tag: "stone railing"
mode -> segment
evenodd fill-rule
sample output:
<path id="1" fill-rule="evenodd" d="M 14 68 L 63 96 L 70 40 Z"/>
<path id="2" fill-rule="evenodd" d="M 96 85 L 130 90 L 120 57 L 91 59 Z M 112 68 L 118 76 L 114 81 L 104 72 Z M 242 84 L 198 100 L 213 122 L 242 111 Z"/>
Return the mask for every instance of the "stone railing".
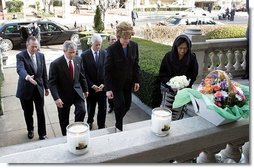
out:
<path id="1" fill-rule="evenodd" d="M 86 154 L 78 156 L 72 154 L 67 150 L 66 137 L 51 139 L 24 144 L 0 148 L 0 162 L 5 163 L 99 163 L 103 162 L 120 163 L 169 163 L 173 161 L 176 163 L 191 162 L 195 157 L 196 163 L 239 163 L 240 159 L 244 157 L 245 163 L 249 163 L 249 143 L 244 143 L 249 141 L 249 119 L 241 119 L 236 122 L 231 123 L 217 127 L 199 116 L 193 117 L 171 122 L 171 126 L 170 135 L 163 137 L 159 137 L 151 132 L 151 120 L 125 125 L 123 132 L 113 133 L 111 128 L 91 132 L 91 137 L 89 146 L 89 150 Z"/>
<path id="2" fill-rule="evenodd" d="M 196 53 L 197 58 L 199 65 L 199 72 L 198 77 L 196 82 L 199 83 L 201 79 L 205 77 L 210 71 L 218 69 L 219 70 L 223 70 L 232 75 L 232 77 L 238 77 L 244 75 L 245 71 L 246 62 L 245 61 L 245 56 L 246 52 L 247 42 L 246 38 L 221 39 L 207 40 L 205 36 L 201 34 L 201 30 L 198 28 L 190 28 L 186 29 L 185 33 L 189 36 L 193 43 L 192 47 L 192 51 Z"/>

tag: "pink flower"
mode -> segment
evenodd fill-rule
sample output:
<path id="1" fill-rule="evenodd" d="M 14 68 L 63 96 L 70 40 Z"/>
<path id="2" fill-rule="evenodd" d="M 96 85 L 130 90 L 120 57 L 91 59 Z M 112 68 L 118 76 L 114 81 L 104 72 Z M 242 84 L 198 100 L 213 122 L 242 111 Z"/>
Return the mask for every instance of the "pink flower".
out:
<path id="1" fill-rule="evenodd" d="M 222 89 L 221 88 L 220 84 L 215 84 L 217 85 L 213 85 L 213 89 L 214 91 L 218 91 Z"/>
<path id="2" fill-rule="evenodd" d="M 221 91 L 217 91 L 214 95 L 214 96 L 220 98 L 218 97 L 222 97 L 222 92 Z"/>
<path id="3" fill-rule="evenodd" d="M 219 108 L 220 107 L 222 106 L 221 102 L 215 102 L 215 106 L 216 104 Z"/>

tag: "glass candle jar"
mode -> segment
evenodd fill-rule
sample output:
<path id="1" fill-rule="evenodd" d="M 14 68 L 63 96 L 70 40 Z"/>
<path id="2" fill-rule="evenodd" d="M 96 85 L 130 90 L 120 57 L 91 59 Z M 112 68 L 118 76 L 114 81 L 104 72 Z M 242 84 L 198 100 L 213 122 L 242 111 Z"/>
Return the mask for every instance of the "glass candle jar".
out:
<path id="1" fill-rule="evenodd" d="M 152 132 L 153 132 L 158 136 L 165 136 L 169 134 L 169 132 L 171 124 L 172 115 L 172 111 L 166 108 L 158 107 L 159 108 L 154 108 L 152 111 L 151 121 L 152 123 L 152 127 L 151 125 Z"/>
<path id="2" fill-rule="evenodd" d="M 88 147 L 90 138 L 90 133 L 89 126 L 87 123 L 79 122 L 74 122 L 76 123 L 69 124 L 66 129 L 67 129 L 67 140 L 68 150 L 72 153 L 78 155 L 80 155 L 85 153 L 88 151 Z"/>

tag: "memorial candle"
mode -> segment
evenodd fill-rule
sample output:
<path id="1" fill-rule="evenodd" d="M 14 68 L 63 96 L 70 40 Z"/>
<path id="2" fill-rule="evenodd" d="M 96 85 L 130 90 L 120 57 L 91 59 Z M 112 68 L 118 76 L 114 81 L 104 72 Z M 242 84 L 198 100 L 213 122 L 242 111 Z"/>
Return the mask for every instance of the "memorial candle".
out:
<path id="1" fill-rule="evenodd" d="M 79 155 L 86 153 L 88 150 L 89 141 L 90 137 L 89 125 L 85 123 L 81 122 L 76 122 L 67 126 L 67 143 L 69 151 L 74 154 Z"/>
<path id="2" fill-rule="evenodd" d="M 152 120 L 152 126 L 151 128 L 154 133 L 159 136 L 164 136 L 168 135 L 170 127 L 170 125 L 172 117 L 172 113 L 169 109 L 163 108 L 155 108 L 154 110 L 153 108 L 151 120 Z"/>

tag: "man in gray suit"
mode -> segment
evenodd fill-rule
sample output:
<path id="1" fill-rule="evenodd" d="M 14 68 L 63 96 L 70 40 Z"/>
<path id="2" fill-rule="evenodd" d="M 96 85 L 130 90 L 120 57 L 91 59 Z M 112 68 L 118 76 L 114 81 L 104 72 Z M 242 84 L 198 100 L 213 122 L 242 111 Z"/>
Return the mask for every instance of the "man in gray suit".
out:
<path id="1" fill-rule="evenodd" d="M 34 110 L 33 105 L 33 101 L 34 103 L 37 114 L 38 130 L 39 138 L 40 140 L 47 139 L 46 133 L 46 129 L 44 111 L 44 89 L 45 91 L 45 96 L 49 95 L 47 77 L 47 73 L 45 61 L 44 54 L 37 51 L 39 46 L 37 38 L 30 36 L 32 37 L 28 37 L 26 44 L 27 49 L 21 52 L 16 55 L 17 67 L 17 72 L 19 77 L 16 95 L 20 100 L 22 108 L 24 112 L 24 115 L 27 127 L 28 134 L 28 138 L 31 139 L 34 137 L 33 112 Z"/>
<path id="2" fill-rule="evenodd" d="M 49 85 L 51 93 L 56 105 L 58 110 L 58 114 L 62 135 L 66 136 L 66 128 L 69 124 L 70 107 L 74 104 L 75 108 L 74 115 L 75 113 L 75 122 L 83 122 L 86 113 L 85 108 L 85 99 L 88 95 L 88 90 L 87 83 L 82 65 L 82 61 L 80 57 L 76 56 L 77 47 L 75 43 L 71 41 L 64 41 L 63 47 L 64 55 L 60 57 L 55 60 L 50 64 L 49 77 Z"/>

